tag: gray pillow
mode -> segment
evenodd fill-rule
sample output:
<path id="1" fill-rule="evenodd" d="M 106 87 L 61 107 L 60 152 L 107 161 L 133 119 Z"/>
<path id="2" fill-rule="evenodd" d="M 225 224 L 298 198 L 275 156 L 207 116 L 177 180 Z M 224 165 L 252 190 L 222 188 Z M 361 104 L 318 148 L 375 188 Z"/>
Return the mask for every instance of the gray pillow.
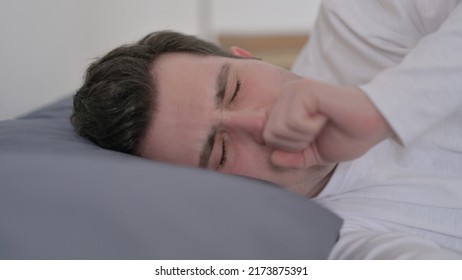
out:
<path id="1" fill-rule="evenodd" d="M 0 224 L 2 228 L 0 235 L 0 259 L 322 259 L 326 258 L 337 238 L 341 222 L 340 218 L 308 199 L 292 194 L 266 182 L 192 168 L 174 166 L 102 149 L 75 134 L 69 122 L 73 98 L 69 97 L 47 107 L 17 119 L 0 121 Z"/>

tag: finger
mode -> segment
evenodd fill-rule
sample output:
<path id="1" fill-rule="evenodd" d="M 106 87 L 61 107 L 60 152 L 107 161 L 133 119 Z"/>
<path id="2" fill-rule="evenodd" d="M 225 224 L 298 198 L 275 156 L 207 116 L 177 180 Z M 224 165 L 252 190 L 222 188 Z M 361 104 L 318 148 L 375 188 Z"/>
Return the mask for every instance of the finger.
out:
<path id="1" fill-rule="evenodd" d="M 316 135 L 320 132 L 325 125 L 328 119 L 325 115 L 321 114 L 314 114 L 305 118 L 305 129 L 310 133 Z"/>
<path id="2" fill-rule="evenodd" d="M 279 150 L 274 150 L 271 156 L 271 163 L 276 166 L 282 168 L 286 168 L 297 169 L 304 168 L 305 164 L 303 153 L 301 152 L 292 153 Z"/>
<path id="3" fill-rule="evenodd" d="M 278 136 L 279 137 L 289 137 L 289 138 L 293 135 L 312 135 L 316 134 L 320 131 L 327 121 L 327 117 L 322 114 L 304 115 L 287 114 L 285 115 L 271 115 L 267 123 L 265 128 L 267 132 Z"/>
<path id="4" fill-rule="evenodd" d="M 327 122 L 327 118 L 323 115 L 317 114 L 304 121 L 305 123 L 297 127 L 294 125 L 285 125 L 278 128 L 274 125 L 268 124 L 265 128 L 262 135 L 266 144 L 274 148 L 292 152 L 304 149 L 312 142 L 322 129 Z"/>
<path id="5" fill-rule="evenodd" d="M 275 139 L 273 140 L 265 140 L 265 144 L 271 148 L 287 152 L 299 152 L 303 150 L 308 147 L 312 139 L 308 140 L 304 139 L 297 140 L 291 139 Z"/>
<path id="6" fill-rule="evenodd" d="M 272 164 L 278 167 L 285 168 L 300 169 L 315 166 L 323 165 L 327 163 L 319 154 L 317 147 L 313 142 L 309 147 L 299 152 L 288 152 L 280 150 L 276 150 L 272 152 L 270 160 Z"/>

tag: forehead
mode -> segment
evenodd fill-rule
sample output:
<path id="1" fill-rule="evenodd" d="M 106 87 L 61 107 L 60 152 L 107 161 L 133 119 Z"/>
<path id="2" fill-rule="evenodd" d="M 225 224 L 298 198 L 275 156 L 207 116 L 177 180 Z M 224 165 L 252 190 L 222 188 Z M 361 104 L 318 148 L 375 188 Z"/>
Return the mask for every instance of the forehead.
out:
<path id="1" fill-rule="evenodd" d="M 141 155 L 148 158 L 175 163 L 197 165 L 201 149 L 214 122 L 215 109 L 215 82 L 221 65 L 225 62 L 225 58 L 176 53 L 161 56 L 156 62 L 151 70 L 151 74 L 154 78 L 158 94 L 157 99 L 157 112 L 153 115 L 153 119 L 141 147 Z"/>
<path id="2" fill-rule="evenodd" d="M 198 94 L 193 90 L 200 90 L 201 92 L 215 85 L 215 78 L 221 64 L 226 60 L 220 57 L 195 55 L 183 53 L 163 54 L 156 62 L 151 70 L 151 74 L 155 79 L 159 93 L 159 99 L 164 99 L 173 98 L 177 102 L 189 102 L 192 94 Z"/>

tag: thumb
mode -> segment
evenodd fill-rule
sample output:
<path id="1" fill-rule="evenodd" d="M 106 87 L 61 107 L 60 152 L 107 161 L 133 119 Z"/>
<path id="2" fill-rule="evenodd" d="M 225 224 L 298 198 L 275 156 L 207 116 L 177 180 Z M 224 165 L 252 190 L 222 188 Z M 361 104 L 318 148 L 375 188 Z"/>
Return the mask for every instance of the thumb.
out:
<path id="1" fill-rule="evenodd" d="M 321 159 L 317 153 L 316 147 L 313 142 L 311 145 L 304 150 L 299 152 L 290 152 L 279 150 L 274 150 L 271 155 L 271 163 L 277 167 L 286 168 L 298 169 L 305 168 L 317 165 L 321 165 L 325 163 Z"/>
<path id="2" fill-rule="evenodd" d="M 289 152 L 278 150 L 276 150 L 272 152 L 271 156 L 271 160 L 272 164 L 278 167 L 285 168 L 299 169 L 304 167 L 305 166 L 305 162 L 304 157 L 302 152 Z"/>

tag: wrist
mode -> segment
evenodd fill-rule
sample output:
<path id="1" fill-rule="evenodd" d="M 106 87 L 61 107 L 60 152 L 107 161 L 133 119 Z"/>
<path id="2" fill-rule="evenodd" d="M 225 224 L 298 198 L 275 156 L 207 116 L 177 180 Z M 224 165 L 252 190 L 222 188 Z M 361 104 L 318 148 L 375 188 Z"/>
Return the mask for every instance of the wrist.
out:
<path id="1" fill-rule="evenodd" d="M 394 135 L 394 131 L 380 111 L 364 91 L 357 87 L 351 86 L 339 86 L 316 81 L 310 80 L 310 87 L 318 103 L 319 112 L 327 116 L 331 123 L 347 133 L 351 133 L 356 138 L 368 139 L 371 146 L 377 144 L 383 140 Z"/>
<path id="2" fill-rule="evenodd" d="M 375 105 L 366 93 L 357 87 L 352 87 L 351 89 L 354 94 L 361 96 L 362 102 L 362 106 L 366 111 L 365 115 L 368 120 L 372 125 L 373 129 L 373 134 L 376 135 L 377 140 L 376 144 L 380 142 L 385 139 L 393 137 L 395 133 L 390 125 L 384 116 L 380 111 Z"/>

